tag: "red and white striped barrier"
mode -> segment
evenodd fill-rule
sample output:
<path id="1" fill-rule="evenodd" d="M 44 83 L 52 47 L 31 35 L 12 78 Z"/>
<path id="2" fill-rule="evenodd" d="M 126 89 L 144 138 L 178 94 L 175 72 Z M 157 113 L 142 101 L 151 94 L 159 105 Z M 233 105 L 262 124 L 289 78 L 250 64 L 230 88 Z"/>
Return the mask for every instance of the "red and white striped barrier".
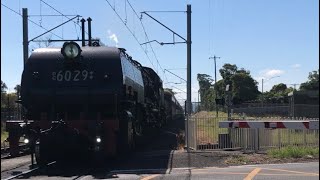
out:
<path id="1" fill-rule="evenodd" d="M 319 128 L 319 121 L 293 121 L 295 120 L 287 121 L 246 121 L 242 120 L 240 121 L 223 121 L 219 122 L 219 128 L 243 128 L 262 129 L 270 129 L 268 128 L 277 129 L 303 129 L 318 130 Z"/>

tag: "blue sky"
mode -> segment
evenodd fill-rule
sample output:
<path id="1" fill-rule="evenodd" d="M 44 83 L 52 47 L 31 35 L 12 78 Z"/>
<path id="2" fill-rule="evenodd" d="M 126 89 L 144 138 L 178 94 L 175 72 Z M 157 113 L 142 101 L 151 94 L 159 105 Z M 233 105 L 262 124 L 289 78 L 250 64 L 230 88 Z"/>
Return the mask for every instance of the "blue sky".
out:
<path id="1" fill-rule="evenodd" d="M 319 69 L 319 1 L 315 0 L 206 0 L 199 1 L 173 0 L 152 1 L 148 0 L 128 0 L 139 15 L 141 11 L 185 11 L 187 4 L 192 4 L 192 102 L 197 100 L 198 83 L 196 79 L 196 73 L 205 73 L 214 77 L 214 62 L 209 57 L 215 55 L 221 57 L 217 62 L 217 70 L 221 68 L 224 63 L 236 64 L 239 68 L 250 70 L 251 74 L 259 83 L 260 92 L 262 78 L 266 79 L 264 85 L 264 91 L 268 91 L 275 84 L 281 83 L 289 84 L 306 82 L 309 72 Z M 159 74 L 167 87 L 172 88 L 177 92 L 177 99 L 185 99 L 186 84 L 167 72 L 163 73 L 163 69 L 175 69 L 170 71 L 186 79 L 186 44 L 181 44 L 162 46 L 155 43 L 151 44 L 157 58 L 153 54 L 149 44 L 141 46 L 139 44 L 147 41 L 138 17 L 137 18 L 126 0 L 109 0 L 110 4 L 114 7 L 138 40 L 138 43 L 105 0 L 87 1 L 82 0 L 74 1 L 61 1 L 47 0 L 42 1 L 2 0 L 1 13 L 1 78 L 12 92 L 15 85 L 20 83 L 23 68 L 22 57 L 22 18 L 18 15 L 4 7 L 3 4 L 19 13 L 23 7 L 28 8 L 29 15 L 59 15 L 56 11 L 46 5 L 44 1 L 65 15 L 79 15 L 92 18 L 92 36 L 101 38 L 102 42 L 109 46 L 116 46 L 125 48 L 132 57 L 138 60 L 144 65 L 154 68 Z M 186 37 L 186 13 L 150 13 L 151 15 L 184 37 Z M 141 20 L 150 40 L 157 40 L 161 42 L 172 42 L 173 38 L 172 34 L 154 21 L 144 15 Z M 75 23 L 69 23 L 53 31 L 57 35 L 67 39 L 81 38 L 80 29 Z M 65 17 L 29 16 L 31 20 L 49 29 L 67 20 Z M 29 22 L 29 40 L 45 31 Z M 30 43 L 30 51 L 38 47 L 38 43 Z M 61 44 L 55 42 L 52 46 L 60 46 Z M 51 39 L 60 39 L 52 34 Z M 51 35 L 50 34 L 43 36 L 43 40 Z M 176 41 L 182 41 L 178 37 L 174 37 Z M 158 58 L 161 69 L 157 63 Z M 221 79 L 219 72 L 217 78 Z"/>

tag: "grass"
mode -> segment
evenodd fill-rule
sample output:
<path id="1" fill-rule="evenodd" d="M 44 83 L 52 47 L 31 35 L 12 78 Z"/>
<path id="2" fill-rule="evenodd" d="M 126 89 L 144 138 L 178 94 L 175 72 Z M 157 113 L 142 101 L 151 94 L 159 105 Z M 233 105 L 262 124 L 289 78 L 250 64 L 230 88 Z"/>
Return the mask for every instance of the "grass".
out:
<path id="1" fill-rule="evenodd" d="M 1 143 L 3 143 L 8 137 L 8 132 L 4 131 L 2 131 L 1 134 Z"/>
<path id="2" fill-rule="evenodd" d="M 5 131 L 5 124 L 2 120 L 1 122 L 1 145 L 8 137 L 8 133 L 9 132 Z"/>
<path id="3" fill-rule="evenodd" d="M 226 160 L 227 165 L 228 164 L 246 164 L 250 162 L 250 161 L 247 157 L 240 155 L 236 155 Z"/>
<path id="4" fill-rule="evenodd" d="M 315 157 L 319 157 L 319 147 L 296 147 L 288 146 L 290 147 L 286 147 L 279 149 L 271 149 L 267 151 L 267 154 L 272 157 L 277 158 L 301 158 L 309 156 Z"/>

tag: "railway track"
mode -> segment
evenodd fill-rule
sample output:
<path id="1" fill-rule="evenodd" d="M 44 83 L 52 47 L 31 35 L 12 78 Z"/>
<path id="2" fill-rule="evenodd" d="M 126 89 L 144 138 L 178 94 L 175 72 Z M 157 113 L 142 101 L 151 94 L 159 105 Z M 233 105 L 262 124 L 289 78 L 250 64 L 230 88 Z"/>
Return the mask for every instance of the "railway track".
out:
<path id="1" fill-rule="evenodd" d="M 27 144 L 23 144 L 19 145 L 19 154 L 18 156 L 14 156 L 17 157 L 29 154 L 29 148 Z M 15 158 L 11 156 L 9 152 L 10 152 L 10 148 L 9 147 L 7 148 L 1 148 L 1 159 L 2 159 Z"/>
<path id="2" fill-rule="evenodd" d="M 55 160 L 54 162 L 48 163 L 46 166 L 42 167 L 36 167 L 29 169 L 28 168 L 30 164 L 22 166 L 2 172 L 3 173 L 11 174 L 10 173 L 10 172 L 17 171 L 17 172 L 22 169 L 23 171 L 22 171 L 19 173 L 12 176 L 10 176 L 4 179 L 4 180 L 8 180 L 15 179 L 22 176 L 26 176 L 40 170 L 40 169 L 47 168 L 56 163 Z M 28 169 L 26 170 L 23 169 Z M 12 174 L 14 174 L 13 172 Z"/>
<path id="3" fill-rule="evenodd" d="M 49 177 L 54 178 L 61 179 L 59 178 L 74 180 L 84 179 L 86 177 L 90 176 L 96 172 L 96 168 L 80 167 L 74 167 L 71 165 L 67 165 L 59 163 L 55 161 L 53 162 L 47 164 L 47 165 L 39 167 L 35 167 L 30 169 L 30 164 L 20 167 L 13 169 L 11 169 L 5 172 L 2 172 L 1 176 L 3 180 L 22 179 L 34 179 L 32 178 L 41 179 L 45 179 Z M 17 172 L 21 172 L 17 174 L 14 173 Z"/>

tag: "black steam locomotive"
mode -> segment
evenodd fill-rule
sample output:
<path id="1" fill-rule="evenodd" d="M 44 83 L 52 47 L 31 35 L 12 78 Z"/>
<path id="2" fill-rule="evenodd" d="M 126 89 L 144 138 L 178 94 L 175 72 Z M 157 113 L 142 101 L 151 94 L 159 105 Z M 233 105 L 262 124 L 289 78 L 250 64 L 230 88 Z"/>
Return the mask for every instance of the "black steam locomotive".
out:
<path id="1" fill-rule="evenodd" d="M 62 48 L 41 48 L 34 51 L 26 63 L 22 76 L 21 87 L 21 103 L 26 111 L 24 122 L 8 121 L 7 125 L 12 156 L 17 152 L 17 145 L 20 137 L 24 136 L 28 140 L 35 152 L 37 163 L 42 164 L 62 157 L 66 155 L 78 153 L 93 154 L 105 157 L 115 156 L 119 153 L 132 150 L 138 138 L 146 135 L 150 132 L 163 126 L 174 114 L 183 111 L 171 92 L 164 92 L 162 81 L 155 71 L 148 67 L 144 67 L 138 62 L 134 60 L 122 48 L 99 46 L 100 45 L 80 47 L 76 42 L 65 42 Z"/>

